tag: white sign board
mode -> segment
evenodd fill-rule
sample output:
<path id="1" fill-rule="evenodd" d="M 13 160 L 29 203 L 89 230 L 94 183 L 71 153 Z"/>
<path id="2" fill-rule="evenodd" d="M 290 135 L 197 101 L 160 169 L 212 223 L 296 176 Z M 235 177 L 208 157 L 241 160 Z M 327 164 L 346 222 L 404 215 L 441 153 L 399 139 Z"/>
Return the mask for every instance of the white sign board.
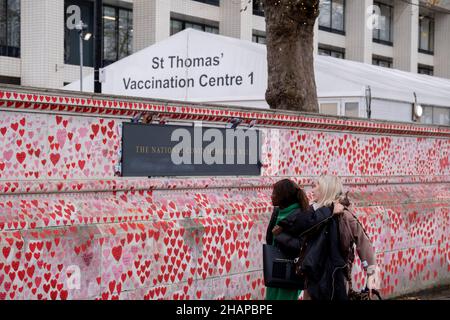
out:
<path id="1" fill-rule="evenodd" d="M 110 65 L 104 69 L 104 81 L 102 85 L 102 93 L 109 94 L 150 98 L 199 102 L 256 101 L 264 101 L 262 107 L 266 107 L 264 97 L 267 85 L 267 74 L 266 51 L 265 46 L 236 39 L 205 33 L 191 29 L 187 29 L 169 38 Z M 84 80 L 84 91 L 93 91 L 93 74 Z M 66 89 L 78 90 L 79 86 L 79 81 L 66 86 Z"/>

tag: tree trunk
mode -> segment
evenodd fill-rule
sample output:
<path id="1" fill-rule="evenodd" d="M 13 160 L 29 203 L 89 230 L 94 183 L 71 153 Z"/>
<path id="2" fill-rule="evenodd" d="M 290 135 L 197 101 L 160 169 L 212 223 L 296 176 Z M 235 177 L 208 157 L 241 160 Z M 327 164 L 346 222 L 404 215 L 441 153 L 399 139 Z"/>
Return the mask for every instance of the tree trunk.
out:
<path id="1" fill-rule="evenodd" d="M 264 0 L 264 8 L 266 24 L 268 75 L 268 88 L 266 92 L 266 99 L 271 108 L 301 111 L 306 112 L 319 112 L 314 72 L 314 61 L 313 56 L 314 46 L 314 25 L 319 13 L 319 0 Z"/>

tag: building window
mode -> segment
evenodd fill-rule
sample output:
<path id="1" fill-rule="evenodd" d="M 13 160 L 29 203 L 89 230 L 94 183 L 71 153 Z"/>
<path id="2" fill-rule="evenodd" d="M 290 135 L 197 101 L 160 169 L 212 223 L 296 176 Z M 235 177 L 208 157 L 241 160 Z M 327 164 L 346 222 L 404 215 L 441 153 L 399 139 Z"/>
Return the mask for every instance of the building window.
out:
<path id="1" fill-rule="evenodd" d="M 320 106 L 320 112 L 321 114 L 332 115 L 338 115 L 338 103 L 321 103 Z"/>
<path id="2" fill-rule="evenodd" d="M 359 117 L 359 103 L 357 102 L 346 102 L 345 105 L 345 116 L 354 117 Z"/>
<path id="3" fill-rule="evenodd" d="M 433 107 L 429 106 L 423 106 L 423 113 L 421 119 L 420 118 L 421 123 L 426 124 L 433 124 Z"/>
<path id="4" fill-rule="evenodd" d="M 219 34 L 219 28 L 214 26 L 198 23 L 196 23 L 185 21 L 175 19 L 171 19 L 170 24 L 170 31 L 171 35 L 173 35 L 179 32 L 188 28 L 190 28 L 201 31 L 210 33 Z"/>
<path id="5" fill-rule="evenodd" d="M 128 9 L 110 6 L 103 6 L 103 66 L 106 66 L 131 54 L 132 54 L 133 22 L 133 16 L 132 11 Z M 65 25 L 65 64 L 79 65 L 79 36 L 77 30 L 69 30 Z M 94 19 L 94 11 L 93 2 L 82 0 L 66 0 L 65 5 L 66 21 L 68 17 L 67 10 L 67 6 L 75 5 L 79 7 L 81 11 L 81 18 L 84 23 L 88 25 L 87 32 L 93 33 Z M 94 63 L 93 55 L 94 51 L 94 42 L 92 37 L 89 41 L 84 41 L 83 48 L 84 50 L 83 59 L 84 66 L 93 67 Z"/>
<path id="6" fill-rule="evenodd" d="M 118 49 L 117 42 L 118 36 L 116 32 L 117 18 L 116 11 L 114 7 L 103 7 L 103 23 L 104 27 L 103 42 L 103 54 L 104 64 L 108 65 L 117 60 L 117 47 Z"/>
<path id="7" fill-rule="evenodd" d="M 263 2 L 262 0 L 253 0 L 253 14 L 255 15 L 264 17 L 264 13 Z"/>
<path id="8" fill-rule="evenodd" d="M 422 124 L 429 124 L 442 125 L 449 126 L 450 124 L 450 108 L 446 108 L 429 106 L 423 106 L 423 114 L 420 120 Z"/>
<path id="9" fill-rule="evenodd" d="M 21 78 L 14 77 L 2 76 L 0 74 L 0 83 L 7 84 L 16 85 L 20 85 L 21 83 Z"/>
<path id="10" fill-rule="evenodd" d="M 0 56 L 20 57 L 20 0 L 0 0 Z"/>
<path id="11" fill-rule="evenodd" d="M 324 0 L 320 2 L 319 28 L 321 30 L 342 34 L 345 34 L 345 0 Z"/>
<path id="12" fill-rule="evenodd" d="M 64 24 L 65 36 L 64 40 L 65 46 L 64 59 L 66 64 L 76 65 L 80 65 L 79 40 L 79 35 L 77 30 L 71 30 L 67 28 L 66 23 L 67 19 L 71 16 L 67 12 L 67 8 L 74 5 L 80 7 L 81 19 L 87 26 L 86 32 L 93 34 L 93 28 L 94 24 L 93 15 L 94 9 L 93 2 L 78 0 L 65 0 L 65 15 Z M 83 48 L 83 62 L 84 66 L 93 67 L 94 61 L 93 57 L 94 47 L 93 37 L 88 41 L 84 41 Z"/>
<path id="13" fill-rule="evenodd" d="M 321 55 L 329 56 L 342 59 L 345 59 L 345 50 L 341 48 L 319 46 L 318 52 L 320 56 Z"/>
<path id="14" fill-rule="evenodd" d="M 133 53 L 133 13 L 131 10 L 127 10 L 119 9 L 119 21 L 118 28 L 119 38 L 118 59 L 121 59 Z"/>
<path id="15" fill-rule="evenodd" d="M 434 70 L 433 66 L 423 65 L 419 64 L 418 67 L 418 73 L 420 74 L 424 74 L 432 76 L 434 75 Z"/>
<path id="16" fill-rule="evenodd" d="M 253 42 L 261 44 L 266 44 L 266 36 L 255 34 L 253 34 L 252 39 Z"/>
<path id="17" fill-rule="evenodd" d="M 108 6 L 104 6 L 103 11 L 104 36 L 103 41 L 104 52 L 103 53 L 103 65 L 106 66 L 127 56 L 132 53 L 133 19 L 133 15 L 131 10 Z"/>
<path id="18" fill-rule="evenodd" d="M 430 17 L 426 16 L 420 15 L 419 20 L 419 52 L 427 54 L 434 54 L 434 19 Z"/>
<path id="19" fill-rule="evenodd" d="M 220 0 L 192 0 L 194 1 L 203 3 L 212 5 L 216 6 L 220 6 Z"/>
<path id="20" fill-rule="evenodd" d="M 372 60 L 372 64 L 374 65 L 388 68 L 392 68 L 393 61 L 391 58 L 376 56 L 374 56 Z"/>
<path id="21" fill-rule="evenodd" d="M 433 110 L 433 124 L 440 125 L 450 125 L 450 108 L 442 108 L 434 107 Z"/>
<path id="22" fill-rule="evenodd" d="M 375 42 L 392 46 L 393 44 L 393 7 L 379 2 L 374 2 L 374 6 L 378 6 L 380 10 L 380 14 L 378 18 L 378 28 L 373 30 L 373 41 Z"/>

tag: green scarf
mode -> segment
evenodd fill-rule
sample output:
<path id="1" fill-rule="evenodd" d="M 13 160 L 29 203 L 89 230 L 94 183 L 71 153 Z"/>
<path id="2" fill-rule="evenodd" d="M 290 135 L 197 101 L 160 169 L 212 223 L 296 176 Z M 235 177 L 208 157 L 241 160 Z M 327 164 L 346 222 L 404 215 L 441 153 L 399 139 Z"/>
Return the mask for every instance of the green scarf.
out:
<path id="1" fill-rule="evenodd" d="M 293 211 L 300 208 L 300 205 L 297 203 L 295 203 L 283 209 L 279 209 L 277 218 L 276 223 L 277 224 L 282 220 L 289 216 Z"/>

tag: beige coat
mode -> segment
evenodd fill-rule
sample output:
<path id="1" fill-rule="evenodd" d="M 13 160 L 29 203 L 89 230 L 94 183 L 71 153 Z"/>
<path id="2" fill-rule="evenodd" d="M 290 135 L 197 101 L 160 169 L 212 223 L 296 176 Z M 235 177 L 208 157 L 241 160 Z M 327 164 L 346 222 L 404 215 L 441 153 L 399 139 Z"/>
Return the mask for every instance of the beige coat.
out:
<path id="1" fill-rule="evenodd" d="M 339 219 L 339 224 L 341 248 L 343 256 L 348 265 L 347 276 L 350 277 L 352 265 L 355 259 L 354 246 L 355 245 L 358 255 L 363 265 L 370 266 L 375 266 L 376 264 L 375 252 L 370 239 L 365 232 L 363 227 L 354 215 L 351 210 L 345 210 Z"/>

